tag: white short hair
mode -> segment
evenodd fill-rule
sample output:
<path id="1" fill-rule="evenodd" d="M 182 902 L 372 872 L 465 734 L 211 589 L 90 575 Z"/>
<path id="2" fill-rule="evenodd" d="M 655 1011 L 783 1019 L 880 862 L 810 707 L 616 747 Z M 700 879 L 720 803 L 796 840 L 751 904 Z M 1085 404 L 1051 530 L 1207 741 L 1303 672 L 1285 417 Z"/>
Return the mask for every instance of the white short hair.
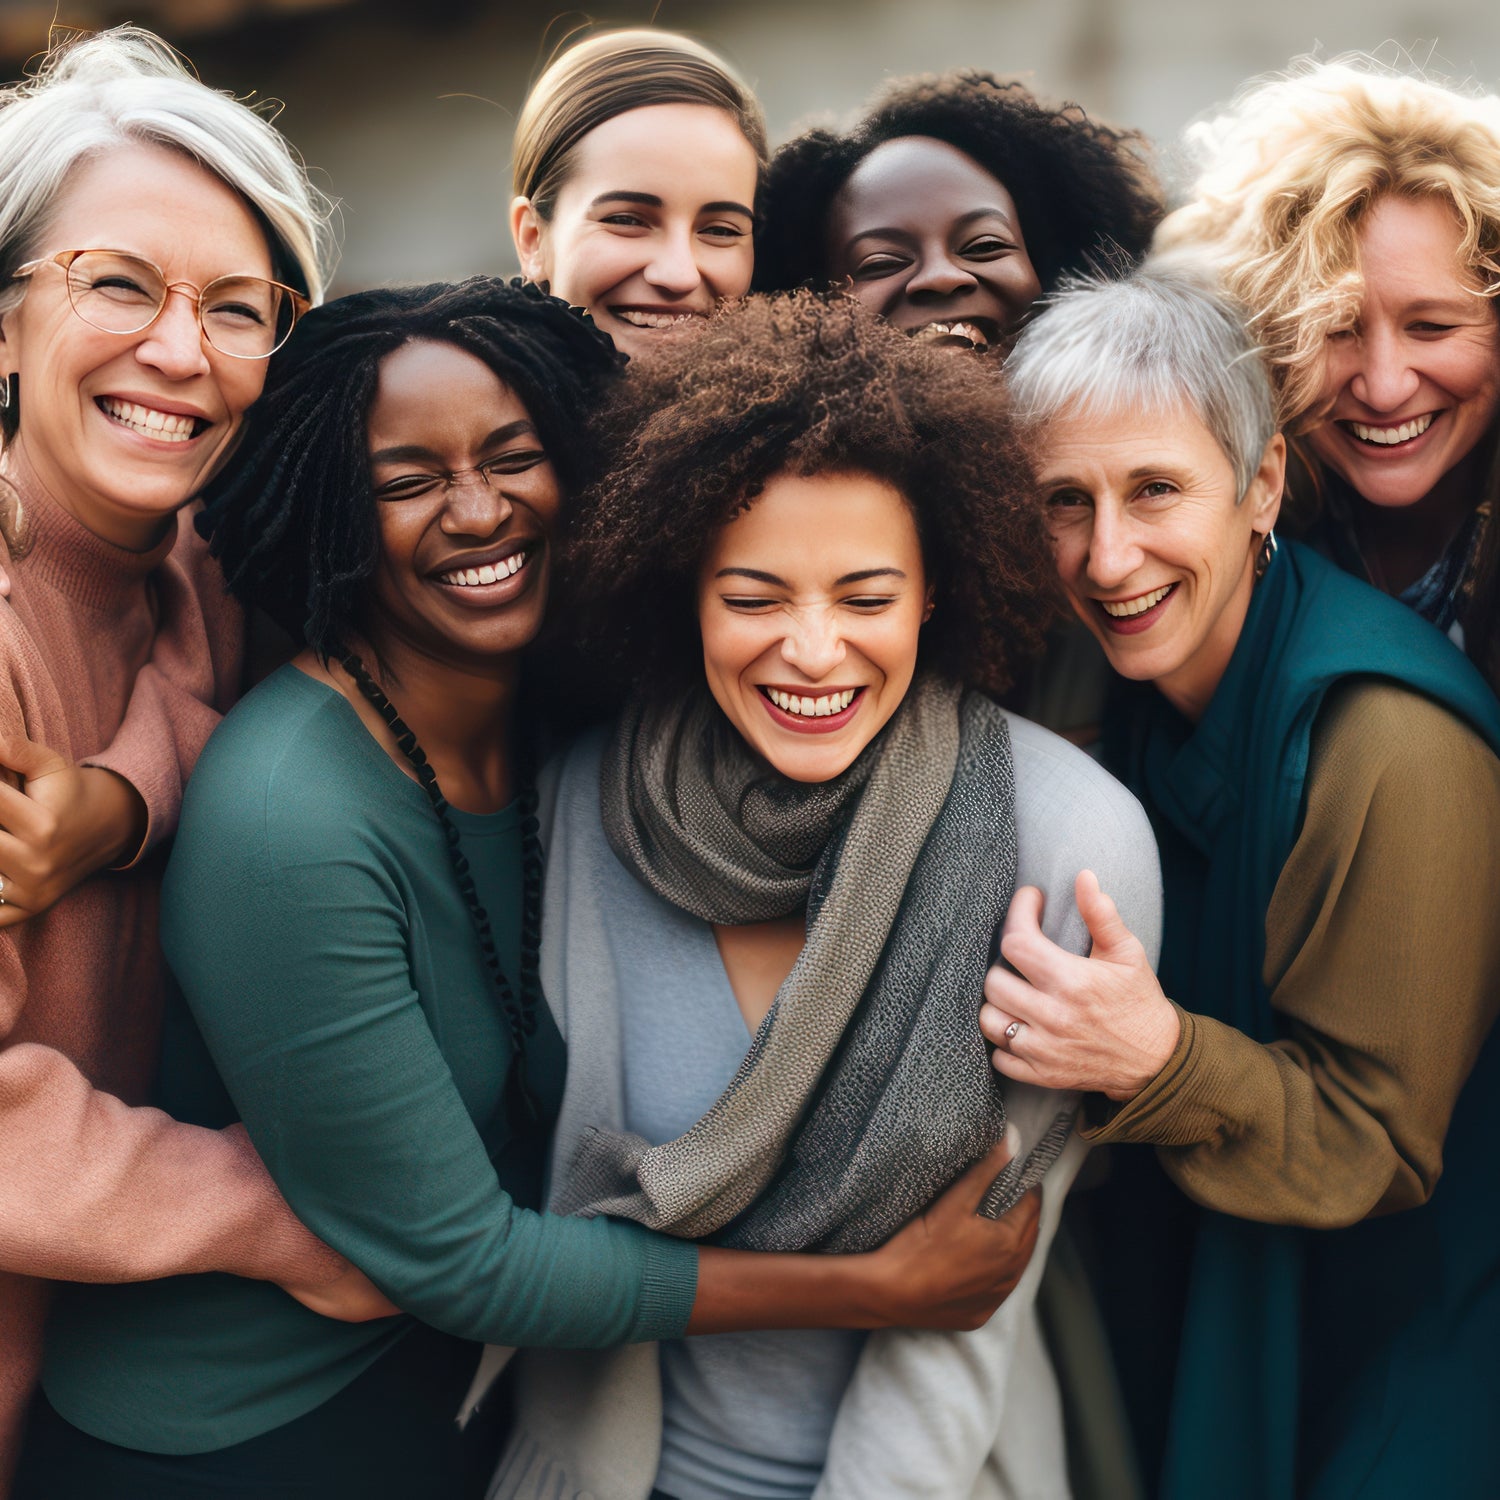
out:
<path id="1" fill-rule="evenodd" d="M 1019 421 L 1035 428 L 1062 414 L 1111 415 L 1132 410 L 1148 423 L 1153 413 L 1186 409 L 1198 415 L 1233 466 L 1240 498 L 1246 493 L 1276 428 L 1273 398 L 1264 358 L 1246 329 L 1241 311 L 1228 296 L 1194 273 L 1149 262 L 1123 279 L 1074 279 L 1048 298 L 1040 314 L 1023 330 L 1005 367 Z"/>
<path id="2" fill-rule="evenodd" d="M 338 257 L 332 202 L 310 183 L 305 168 L 265 114 L 199 82 L 169 45 L 146 30 L 126 26 L 53 45 L 33 76 L 0 90 L 0 312 L 17 303 L 25 285 L 10 282 L 16 268 L 33 256 L 71 171 L 81 162 L 120 144 L 153 144 L 180 151 L 223 180 L 246 200 L 264 224 L 277 276 L 300 286 L 314 302 L 322 300 Z"/>

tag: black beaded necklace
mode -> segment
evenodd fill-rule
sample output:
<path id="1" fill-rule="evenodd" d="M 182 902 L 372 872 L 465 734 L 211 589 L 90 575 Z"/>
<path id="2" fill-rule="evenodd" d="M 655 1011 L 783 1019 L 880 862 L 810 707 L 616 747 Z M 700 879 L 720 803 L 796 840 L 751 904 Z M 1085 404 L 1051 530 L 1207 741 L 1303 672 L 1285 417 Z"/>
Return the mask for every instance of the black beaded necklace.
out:
<path id="1" fill-rule="evenodd" d="M 534 778 L 521 776 L 517 800 L 521 828 L 523 889 L 520 955 L 519 996 L 501 965 L 488 914 L 479 899 L 471 869 L 435 773 L 415 735 L 356 654 L 348 652 L 339 657 L 342 665 L 390 730 L 431 804 L 444 833 L 447 852 L 510 1034 L 514 1055 L 507 1087 L 512 1133 L 518 1137 L 545 1128 L 543 1112 L 529 1085 L 526 1066 L 526 1039 L 535 1033 L 540 1000 L 539 955 L 541 935 L 542 862 Z"/>

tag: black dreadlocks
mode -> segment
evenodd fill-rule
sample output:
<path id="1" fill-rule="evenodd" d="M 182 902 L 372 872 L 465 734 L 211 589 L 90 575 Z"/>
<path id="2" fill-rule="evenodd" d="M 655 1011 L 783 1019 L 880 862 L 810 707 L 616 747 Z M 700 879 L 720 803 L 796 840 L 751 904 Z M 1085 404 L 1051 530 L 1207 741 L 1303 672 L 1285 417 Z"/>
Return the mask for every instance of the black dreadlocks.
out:
<path id="1" fill-rule="evenodd" d="M 225 473 L 209 486 L 199 524 L 237 597 L 260 607 L 326 660 L 357 626 L 362 587 L 376 567 L 379 537 L 367 455 L 366 426 L 383 356 L 414 339 L 450 343 L 478 357 L 522 399 L 567 496 L 592 478 L 595 460 L 587 421 L 609 376 L 623 363 L 610 342 L 586 317 L 521 281 L 476 277 L 462 283 L 375 290 L 350 295 L 308 313 L 285 348 L 272 357 L 264 393 L 247 414 L 244 437 Z"/>

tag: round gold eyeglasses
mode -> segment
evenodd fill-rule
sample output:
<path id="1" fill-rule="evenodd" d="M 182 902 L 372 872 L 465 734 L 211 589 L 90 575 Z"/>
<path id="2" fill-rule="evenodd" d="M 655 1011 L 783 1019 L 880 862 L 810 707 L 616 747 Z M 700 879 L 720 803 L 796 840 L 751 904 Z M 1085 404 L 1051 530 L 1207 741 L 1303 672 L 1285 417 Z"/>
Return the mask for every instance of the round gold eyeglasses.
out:
<path id="1" fill-rule="evenodd" d="M 148 260 L 126 252 L 94 249 L 65 251 L 21 265 L 13 279 L 27 277 L 48 264 L 64 270 L 71 308 L 84 322 L 104 332 L 125 335 L 144 331 L 163 313 L 170 292 L 177 291 L 193 300 L 202 335 L 216 351 L 238 359 L 266 359 L 286 342 L 298 318 L 311 307 L 308 297 L 284 284 L 257 276 L 235 275 L 220 277 L 201 288 L 187 281 L 168 282 L 161 269 Z"/>

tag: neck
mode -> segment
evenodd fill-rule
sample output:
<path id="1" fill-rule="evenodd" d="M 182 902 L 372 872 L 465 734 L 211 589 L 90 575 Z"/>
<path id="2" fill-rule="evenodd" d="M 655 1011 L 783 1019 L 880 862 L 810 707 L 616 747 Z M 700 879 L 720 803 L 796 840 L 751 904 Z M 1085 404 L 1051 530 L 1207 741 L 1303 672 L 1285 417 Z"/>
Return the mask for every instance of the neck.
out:
<path id="1" fill-rule="evenodd" d="M 1442 556 L 1482 496 L 1483 480 L 1494 453 L 1493 439 L 1479 443 L 1468 455 L 1445 474 L 1428 494 L 1409 506 L 1375 506 L 1355 493 L 1350 501 L 1357 543 L 1373 582 L 1388 594 L 1398 594 L 1422 577 Z"/>
<path id="2" fill-rule="evenodd" d="M 467 812 L 494 813 L 514 799 L 515 791 L 510 752 L 511 715 L 520 673 L 516 657 L 480 664 L 457 663 L 437 657 L 408 641 L 376 628 L 354 650 L 421 745 L 449 804 Z M 412 775 L 408 760 L 348 674 L 336 667 L 333 675 L 319 672 L 348 698 L 400 768 Z M 298 663 L 307 668 L 306 653 Z"/>
<path id="3" fill-rule="evenodd" d="M 176 524 L 176 514 L 135 516 L 128 513 L 104 512 L 69 492 L 68 488 L 49 477 L 49 466 L 35 459 L 24 442 L 24 435 L 18 432 L 4 449 L 4 469 L 7 477 L 22 491 L 40 491 L 50 501 L 103 541 L 127 551 L 145 553 L 153 551 Z"/>

